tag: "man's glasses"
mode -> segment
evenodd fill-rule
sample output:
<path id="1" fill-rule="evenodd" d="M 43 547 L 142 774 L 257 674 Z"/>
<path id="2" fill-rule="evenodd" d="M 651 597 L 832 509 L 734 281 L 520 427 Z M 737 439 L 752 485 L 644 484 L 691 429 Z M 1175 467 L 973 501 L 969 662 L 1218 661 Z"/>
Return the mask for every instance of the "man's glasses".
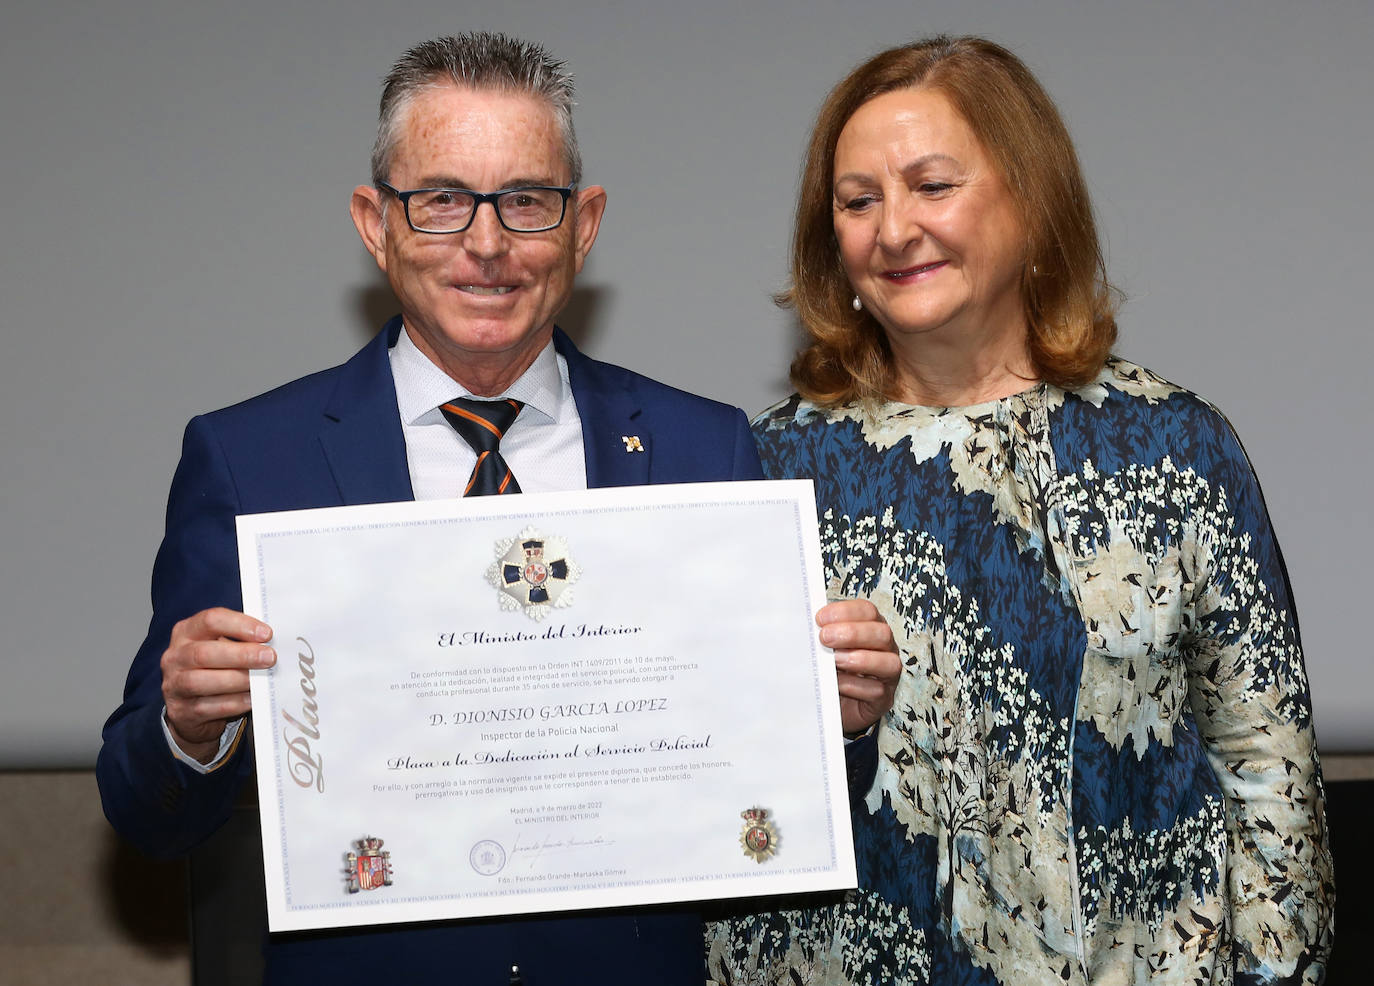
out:
<path id="1" fill-rule="evenodd" d="M 480 204 L 491 203 L 502 226 L 511 232 L 532 233 L 554 229 L 562 223 L 568 198 L 576 186 L 521 186 L 485 193 L 453 188 L 426 188 L 401 191 L 385 182 L 378 182 L 379 187 L 395 196 L 403 204 L 409 226 L 417 232 L 436 234 L 458 233 L 469 228 Z"/>

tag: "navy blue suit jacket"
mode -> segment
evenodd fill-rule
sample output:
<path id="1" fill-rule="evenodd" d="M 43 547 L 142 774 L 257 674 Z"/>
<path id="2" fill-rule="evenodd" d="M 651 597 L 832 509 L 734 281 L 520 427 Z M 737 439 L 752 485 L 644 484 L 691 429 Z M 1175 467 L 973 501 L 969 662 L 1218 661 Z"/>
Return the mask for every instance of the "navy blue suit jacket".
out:
<path id="1" fill-rule="evenodd" d="M 106 724 L 96 772 L 107 817 L 120 834 L 151 856 L 183 855 L 222 826 L 253 767 L 245 742 L 219 770 L 202 776 L 171 757 L 163 734 L 160 660 L 175 622 L 210 606 L 242 608 L 234 523 L 238 514 L 413 499 L 388 352 L 401 329 L 397 318 L 347 363 L 189 422 L 169 498 L 165 536 L 154 564 L 151 625 L 129 673 L 123 703 Z M 519 964 L 526 984 L 700 983 L 704 979 L 700 922 L 692 912 L 637 910 L 540 919 L 459 922 L 325 934 L 273 936 L 267 952 L 267 982 L 457 982 L 506 986 L 511 965 Z M 589 487 L 763 478 L 744 413 L 583 356 L 560 331 L 554 342 L 568 364 L 571 385 L 582 424 Z M 645 451 L 627 453 L 622 435 L 638 435 Z"/>

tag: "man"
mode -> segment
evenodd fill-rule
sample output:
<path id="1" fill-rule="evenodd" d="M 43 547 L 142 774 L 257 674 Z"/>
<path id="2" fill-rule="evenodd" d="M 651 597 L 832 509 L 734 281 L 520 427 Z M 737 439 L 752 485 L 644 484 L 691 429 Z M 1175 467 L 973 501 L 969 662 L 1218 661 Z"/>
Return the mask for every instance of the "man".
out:
<path id="1" fill-rule="evenodd" d="M 190 422 L 169 498 L 167 528 L 153 574 L 153 620 L 130 673 L 123 703 L 106 725 L 97 771 L 107 817 L 124 836 L 152 855 L 186 853 L 222 825 L 253 766 L 244 749 L 249 670 L 274 664 L 270 627 L 238 611 L 241 606 L 233 518 L 243 513 L 481 493 L 760 478 L 760 469 L 743 413 L 582 356 L 553 324 L 597 235 L 607 196 L 600 186 L 580 187 L 580 161 L 571 120 L 572 80 L 538 47 L 496 35 L 476 34 L 422 44 L 403 55 L 385 82 L 371 184 L 353 191 L 354 224 L 400 301 L 401 315 L 347 363 Z M 267 951 L 268 982 L 459 981 L 467 983 L 701 983 L 703 976 L 699 919 L 688 911 L 668 909 L 273 937 Z M 847 601 L 821 610 L 822 640 L 838 648 L 846 731 L 863 731 L 890 705 L 898 666 L 887 627 L 866 602 Z M 462 436 L 475 421 L 479 432 L 501 434 L 489 448 Z M 502 405 L 515 417 L 492 424 Z"/>

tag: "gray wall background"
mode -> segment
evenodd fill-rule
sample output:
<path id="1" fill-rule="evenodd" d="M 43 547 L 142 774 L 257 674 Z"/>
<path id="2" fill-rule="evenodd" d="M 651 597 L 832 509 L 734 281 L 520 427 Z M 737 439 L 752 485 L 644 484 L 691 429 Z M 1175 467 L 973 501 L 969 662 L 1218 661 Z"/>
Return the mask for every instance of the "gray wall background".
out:
<path id="1" fill-rule="evenodd" d="M 566 321 L 593 354 L 755 411 L 783 396 L 796 331 L 768 298 L 782 283 L 800 153 L 819 100 L 852 65 L 884 46 L 932 32 L 981 33 L 1012 46 L 1038 73 L 1064 110 L 1090 180 L 1115 279 L 1127 294 L 1119 352 L 1217 401 L 1241 432 L 1262 479 L 1295 584 L 1324 750 L 1374 750 L 1369 620 L 1371 590 L 1370 333 L 1374 70 L 1374 5 L 1367 0 L 1105 3 L 1001 0 L 643 4 L 595 0 L 533 0 L 500 6 L 402 0 L 384 5 L 345 0 L 246 0 L 235 5 L 133 0 L 118 4 L 60 0 L 7 7 L 0 37 L 0 333 L 0 661 L 0 767 L 89 766 L 148 616 L 147 581 L 184 420 L 348 357 L 392 310 L 387 291 L 346 216 L 350 190 L 365 179 L 380 78 L 400 50 L 433 34 L 496 29 L 544 41 L 576 71 L 587 180 L 607 186 L 610 210 Z"/>

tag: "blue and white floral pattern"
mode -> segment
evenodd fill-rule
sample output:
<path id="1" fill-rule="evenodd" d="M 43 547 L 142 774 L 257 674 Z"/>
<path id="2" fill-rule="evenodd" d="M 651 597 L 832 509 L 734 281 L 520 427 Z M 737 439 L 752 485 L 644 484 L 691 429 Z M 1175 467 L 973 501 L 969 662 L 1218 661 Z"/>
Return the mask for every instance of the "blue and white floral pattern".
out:
<path id="1" fill-rule="evenodd" d="M 830 596 L 872 599 L 894 629 L 905 666 L 893 708 L 880 726 L 878 778 L 854 820 L 861 889 L 830 905 L 733 917 L 708 927 L 709 974 L 721 984 L 1093 986 L 1320 983 L 1331 943 L 1334 896 L 1308 690 L 1285 572 L 1253 472 L 1229 425 L 1211 405 L 1138 367 L 1113 358 L 1095 382 L 1070 393 L 1044 385 L 998 401 L 955 410 L 895 404 L 823 410 L 795 397 L 762 414 L 753 425 L 769 477 L 814 479 Z"/>

